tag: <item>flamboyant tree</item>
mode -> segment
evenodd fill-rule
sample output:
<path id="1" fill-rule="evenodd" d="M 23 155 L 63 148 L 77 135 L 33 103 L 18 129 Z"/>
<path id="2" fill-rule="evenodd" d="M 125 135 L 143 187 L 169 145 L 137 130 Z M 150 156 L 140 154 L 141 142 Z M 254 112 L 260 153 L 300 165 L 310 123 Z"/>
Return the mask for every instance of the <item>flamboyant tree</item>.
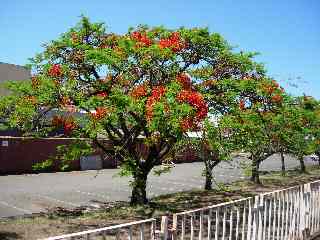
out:
<path id="1" fill-rule="evenodd" d="M 100 148 L 106 153 L 117 157 L 121 163 L 122 171 L 133 176 L 131 203 L 147 203 L 146 192 L 147 176 L 154 166 L 161 163 L 177 141 L 188 131 L 198 129 L 208 113 L 208 97 L 199 90 L 199 83 L 205 83 L 207 87 L 215 87 L 213 75 L 228 74 L 229 69 L 220 67 L 226 63 L 225 59 L 232 50 L 220 35 L 201 28 L 169 30 L 162 27 L 151 28 L 144 26 L 140 26 L 121 35 L 106 32 L 104 25 L 100 23 L 91 23 L 84 16 L 78 25 L 46 45 L 44 51 L 33 58 L 30 66 L 34 75 L 31 80 L 24 83 L 11 83 L 10 88 L 13 94 L 0 100 L 1 118 L 6 119 L 6 124 L 18 128 L 25 134 L 40 136 L 54 135 L 62 132 L 66 136 L 90 139 L 90 143 Z M 147 153 L 141 154 L 141 143 L 147 147 Z M 83 148 L 85 145 L 73 144 L 69 148 Z M 219 89 L 219 96 L 229 93 L 223 89 Z M 218 106 L 219 102 L 210 101 L 210 106 Z M 77 152 L 73 150 L 64 152 L 72 153 Z"/>
<path id="2" fill-rule="evenodd" d="M 267 119 L 269 132 L 272 134 L 272 143 L 275 150 L 280 153 L 282 165 L 282 174 L 285 175 L 284 154 L 288 153 L 297 157 L 300 164 L 300 168 L 301 172 L 306 172 L 306 168 L 304 162 L 304 156 L 314 153 L 316 151 L 317 141 L 319 133 L 319 109 L 317 101 L 311 97 L 295 97 L 287 96 L 280 106 L 278 107 L 278 111 L 269 114 Z"/>
<path id="3" fill-rule="evenodd" d="M 267 78 L 263 78 L 258 81 L 254 79 L 250 79 L 244 86 L 245 88 L 252 89 L 252 92 L 249 91 L 240 98 L 238 100 L 239 105 L 232 113 L 227 115 L 222 119 L 229 128 L 229 130 L 240 148 L 246 152 L 250 153 L 251 167 L 251 180 L 256 183 L 260 184 L 259 173 L 259 167 L 262 161 L 263 161 L 278 151 L 278 150 L 275 146 L 276 137 L 279 132 L 273 126 L 275 123 L 276 116 L 281 113 L 280 109 L 284 104 L 284 100 L 288 97 L 276 81 Z"/>
<path id="4" fill-rule="evenodd" d="M 283 111 L 282 116 L 281 132 L 284 136 L 281 143 L 288 152 L 296 156 L 300 164 L 300 168 L 301 172 L 306 172 L 306 168 L 304 162 L 304 156 L 309 155 L 315 153 L 319 145 L 320 123 L 320 110 L 318 101 L 311 97 L 304 96 L 300 97 L 293 98 L 290 105 Z"/>
<path id="5" fill-rule="evenodd" d="M 238 109 L 239 99 L 249 96 L 253 97 L 257 95 L 255 86 L 252 85 L 253 81 L 256 84 L 262 80 L 265 75 L 265 71 L 263 65 L 256 62 L 253 59 L 256 53 L 248 53 L 240 52 L 226 51 L 218 55 L 214 69 L 209 66 L 202 69 L 200 73 L 198 69 L 192 71 L 192 75 L 202 74 L 205 72 L 207 79 L 196 85 L 197 89 L 205 96 L 209 109 L 209 115 L 205 124 L 202 125 L 201 129 L 198 129 L 197 134 L 192 134 L 191 137 L 182 140 L 178 145 L 180 149 L 187 146 L 193 148 L 204 163 L 204 169 L 205 183 L 204 188 L 208 190 L 212 189 L 213 170 L 221 161 L 231 160 L 231 153 L 235 150 L 239 150 L 239 144 L 233 141 L 233 135 L 228 134 L 228 129 L 233 126 L 228 126 L 227 122 L 221 121 L 225 115 L 233 114 L 234 109 Z"/>
<path id="6" fill-rule="evenodd" d="M 213 168 L 223 161 L 228 161 L 232 160 L 232 154 L 235 150 L 239 150 L 242 146 L 235 141 L 235 135 L 229 133 L 234 123 L 223 120 L 225 116 L 229 117 L 231 115 L 237 114 L 239 105 L 243 104 L 245 98 L 252 98 L 257 96 L 256 89 L 252 83 L 260 83 L 265 75 L 265 70 L 262 64 L 257 63 L 253 59 L 256 53 L 237 53 L 229 52 L 221 55 L 218 60 L 217 67 L 211 72 L 212 76 L 210 80 L 203 82 L 200 89 L 203 94 L 207 97 L 209 109 L 210 120 L 206 122 L 203 129 L 203 133 L 199 142 L 201 145 L 201 155 L 205 164 L 205 169 L 204 171 L 206 179 L 205 184 L 205 189 L 212 189 L 212 172 Z"/>

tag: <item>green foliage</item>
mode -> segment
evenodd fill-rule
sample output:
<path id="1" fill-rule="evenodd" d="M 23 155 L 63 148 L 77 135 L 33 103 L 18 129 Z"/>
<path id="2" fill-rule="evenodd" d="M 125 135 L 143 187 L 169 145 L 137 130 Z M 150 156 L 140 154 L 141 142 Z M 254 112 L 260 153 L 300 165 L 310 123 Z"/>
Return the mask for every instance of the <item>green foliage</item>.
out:
<path id="1" fill-rule="evenodd" d="M 32 166 L 32 170 L 41 172 L 45 171 L 44 172 L 52 170 L 53 163 L 53 159 L 49 159 L 42 162 L 38 163 L 37 163 Z"/>
<path id="2" fill-rule="evenodd" d="M 74 140 L 73 142 L 67 145 L 59 145 L 57 148 L 57 156 L 61 163 L 60 164 L 60 169 L 63 171 L 69 170 L 70 166 L 70 162 L 80 159 L 81 157 L 88 156 L 94 152 L 93 145 L 89 142 L 91 141 L 79 140 Z"/>

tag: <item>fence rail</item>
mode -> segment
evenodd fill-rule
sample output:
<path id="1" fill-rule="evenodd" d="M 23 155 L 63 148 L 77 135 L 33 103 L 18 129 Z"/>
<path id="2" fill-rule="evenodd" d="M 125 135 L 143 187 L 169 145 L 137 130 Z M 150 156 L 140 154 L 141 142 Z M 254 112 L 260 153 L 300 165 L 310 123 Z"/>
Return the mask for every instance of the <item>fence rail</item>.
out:
<path id="1" fill-rule="evenodd" d="M 207 239 L 222 240 L 304 240 L 317 233 L 320 232 L 320 180 L 302 185 L 265 193 L 256 196 L 223 203 L 198 209 L 186 211 L 174 214 L 171 216 L 163 216 L 158 230 L 156 230 L 156 219 L 151 219 L 82 232 L 56 237 L 46 239 L 46 240 L 75 239 L 115 239 L 119 240 L 126 239 L 151 239 L 156 240 L 160 239 L 167 240 L 203 240 Z"/>
<path id="2" fill-rule="evenodd" d="M 53 237 L 48 238 L 44 240 L 74 240 L 78 239 L 93 240 L 100 239 L 104 240 L 119 239 L 129 239 L 127 240 L 139 239 L 144 240 L 155 239 L 155 227 L 156 219 L 151 218 L 144 220 L 138 221 L 112 226 L 91 230 L 64 235 Z"/>

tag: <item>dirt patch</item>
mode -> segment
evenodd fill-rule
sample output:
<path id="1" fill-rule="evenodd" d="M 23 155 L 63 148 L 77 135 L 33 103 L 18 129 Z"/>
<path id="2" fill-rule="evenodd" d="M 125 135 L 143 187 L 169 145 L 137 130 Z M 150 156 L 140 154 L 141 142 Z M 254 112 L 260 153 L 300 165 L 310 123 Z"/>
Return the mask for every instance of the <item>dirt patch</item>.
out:
<path id="1" fill-rule="evenodd" d="M 111 203 L 103 202 L 99 202 L 100 210 L 94 210 L 85 207 L 74 209 L 53 208 L 47 213 L 34 215 L 27 217 L 0 219 L 0 240 L 23 239 L 30 240 L 91 229 L 102 227 L 153 217 L 158 218 L 159 216 L 210 205 L 255 195 L 259 193 L 284 188 L 309 182 L 320 178 L 320 167 L 313 167 L 308 169 L 309 174 L 301 174 L 297 171 L 288 171 L 286 176 L 283 177 L 279 172 L 272 172 L 262 176 L 262 185 L 256 185 L 246 181 L 238 181 L 228 185 L 221 186 L 219 190 L 206 191 L 202 190 L 188 191 L 165 195 L 151 199 L 149 204 L 142 206 L 131 207 L 127 202 L 115 202 Z"/>

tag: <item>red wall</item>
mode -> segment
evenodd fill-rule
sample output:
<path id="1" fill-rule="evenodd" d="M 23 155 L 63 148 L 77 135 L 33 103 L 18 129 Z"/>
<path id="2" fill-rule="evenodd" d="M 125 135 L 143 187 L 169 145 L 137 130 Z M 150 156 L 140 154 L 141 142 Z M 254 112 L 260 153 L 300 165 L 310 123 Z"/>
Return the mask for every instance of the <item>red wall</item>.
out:
<path id="1" fill-rule="evenodd" d="M 55 155 L 57 146 L 66 144 L 71 143 L 72 139 L 63 138 L 59 139 L 48 138 L 46 139 L 40 139 L 17 137 L 0 137 L 0 174 L 20 173 L 33 172 L 32 167 L 34 164 L 42 162 L 46 160 L 51 156 Z M 195 152 L 188 148 L 187 150 L 176 155 L 175 163 L 188 162 L 199 161 L 199 159 Z M 98 151 L 94 154 L 100 154 L 103 160 L 103 168 L 113 168 L 117 167 L 117 161 L 111 156 L 102 155 L 101 151 Z M 70 170 L 80 170 L 80 160 L 76 160 L 71 163 Z M 53 171 L 58 171 L 60 170 L 58 161 L 56 161 L 53 167 Z M 142 146 L 141 149 L 142 155 L 147 149 Z M 4 141 L 8 141 L 8 146 L 3 146 Z"/>
<path id="2" fill-rule="evenodd" d="M 39 163 L 47 160 L 50 156 L 54 156 L 56 152 L 56 146 L 66 144 L 71 141 L 67 139 L 43 139 L 21 138 L 12 138 L 0 137 L 0 174 L 14 173 L 33 172 L 32 167 L 35 163 Z M 71 165 L 71 170 L 80 170 L 80 160 L 75 160 Z M 59 170 L 58 163 L 59 162 L 55 162 L 53 168 L 57 171 Z M 8 146 L 3 146 L 4 141 L 8 141 Z"/>

